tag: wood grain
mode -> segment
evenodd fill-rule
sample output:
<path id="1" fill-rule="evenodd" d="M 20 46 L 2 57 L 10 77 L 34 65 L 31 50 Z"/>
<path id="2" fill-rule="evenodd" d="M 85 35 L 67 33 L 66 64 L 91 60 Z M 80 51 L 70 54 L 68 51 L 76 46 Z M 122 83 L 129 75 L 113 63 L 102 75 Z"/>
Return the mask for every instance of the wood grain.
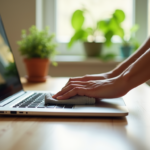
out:
<path id="1" fill-rule="evenodd" d="M 149 121 L 150 113 L 150 88 L 145 84 L 143 84 L 138 87 L 132 90 L 127 94 L 123 97 L 129 110 L 129 114 L 127 117 L 119 118 L 88 118 L 54 117 L 22 117 L 0 116 L 0 150 L 146 150 L 150 149 L 150 119 Z M 59 91 L 68 80 L 68 78 L 53 78 L 49 77 L 46 83 L 38 83 L 34 84 L 28 83 L 22 78 L 23 85 L 25 90 L 42 90 Z"/>

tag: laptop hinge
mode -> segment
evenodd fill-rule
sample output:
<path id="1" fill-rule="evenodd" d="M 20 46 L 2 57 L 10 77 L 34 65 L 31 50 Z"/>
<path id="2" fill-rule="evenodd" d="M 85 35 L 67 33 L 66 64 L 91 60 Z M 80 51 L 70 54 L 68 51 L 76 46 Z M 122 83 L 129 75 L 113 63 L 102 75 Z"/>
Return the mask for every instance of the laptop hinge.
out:
<path id="1" fill-rule="evenodd" d="M 0 107 L 1 107 L 13 101 L 27 92 L 24 91 L 22 90 L 20 91 L 15 94 L 13 94 L 13 95 L 6 98 L 0 102 Z"/>

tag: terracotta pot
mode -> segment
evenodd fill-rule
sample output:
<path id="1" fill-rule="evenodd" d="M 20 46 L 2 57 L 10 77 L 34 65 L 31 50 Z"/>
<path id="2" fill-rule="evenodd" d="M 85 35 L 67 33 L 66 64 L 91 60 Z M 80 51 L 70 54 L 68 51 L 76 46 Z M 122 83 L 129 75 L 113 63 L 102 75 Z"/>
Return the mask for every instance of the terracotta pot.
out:
<path id="1" fill-rule="evenodd" d="M 84 47 L 87 57 L 95 57 L 100 55 L 102 47 L 102 43 L 88 42 L 84 42 Z"/>
<path id="2" fill-rule="evenodd" d="M 30 59 L 24 59 L 25 64 L 28 76 L 27 74 L 27 80 L 30 82 L 45 82 L 47 77 L 49 65 L 50 62 L 49 59 L 34 58 Z"/>

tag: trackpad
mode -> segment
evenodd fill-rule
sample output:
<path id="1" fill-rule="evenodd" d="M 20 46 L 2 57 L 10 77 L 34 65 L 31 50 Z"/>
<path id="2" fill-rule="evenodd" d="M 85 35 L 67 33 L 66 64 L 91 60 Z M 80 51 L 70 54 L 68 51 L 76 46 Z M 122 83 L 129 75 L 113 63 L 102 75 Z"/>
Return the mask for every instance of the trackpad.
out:
<path id="1" fill-rule="evenodd" d="M 109 106 L 107 105 L 112 106 L 126 106 L 123 99 L 121 97 L 119 98 L 105 99 L 98 99 L 96 103 L 99 105 L 106 105 Z"/>
<path id="2" fill-rule="evenodd" d="M 116 98 L 112 99 L 105 99 L 97 100 L 97 103 L 94 105 L 87 105 L 89 106 L 85 105 L 87 106 L 83 105 L 85 106 L 81 105 L 83 106 L 79 105 L 75 105 L 74 109 L 84 112 L 109 112 L 107 113 L 112 112 L 121 112 L 123 107 L 119 107 L 122 106 L 126 106 L 122 98 Z"/>

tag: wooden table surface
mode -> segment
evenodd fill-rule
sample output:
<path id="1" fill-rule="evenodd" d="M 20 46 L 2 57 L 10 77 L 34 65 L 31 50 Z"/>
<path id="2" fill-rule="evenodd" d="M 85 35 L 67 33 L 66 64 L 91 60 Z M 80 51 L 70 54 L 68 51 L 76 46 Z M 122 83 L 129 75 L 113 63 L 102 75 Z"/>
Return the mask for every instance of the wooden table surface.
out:
<path id="1" fill-rule="evenodd" d="M 150 150 L 150 88 L 145 84 L 143 84 L 138 87 L 132 90 L 127 94 L 123 97 L 129 110 L 129 114 L 127 117 L 119 118 L 77 118 L 55 117 L 22 117 L 0 116 L 0 150 Z M 61 89 L 66 82 L 67 82 L 68 78 L 51 78 L 49 77 L 46 83 L 38 83 L 34 84 L 28 83 L 24 80 L 22 80 L 24 89 L 27 90 L 50 90 L 57 91 Z"/>

